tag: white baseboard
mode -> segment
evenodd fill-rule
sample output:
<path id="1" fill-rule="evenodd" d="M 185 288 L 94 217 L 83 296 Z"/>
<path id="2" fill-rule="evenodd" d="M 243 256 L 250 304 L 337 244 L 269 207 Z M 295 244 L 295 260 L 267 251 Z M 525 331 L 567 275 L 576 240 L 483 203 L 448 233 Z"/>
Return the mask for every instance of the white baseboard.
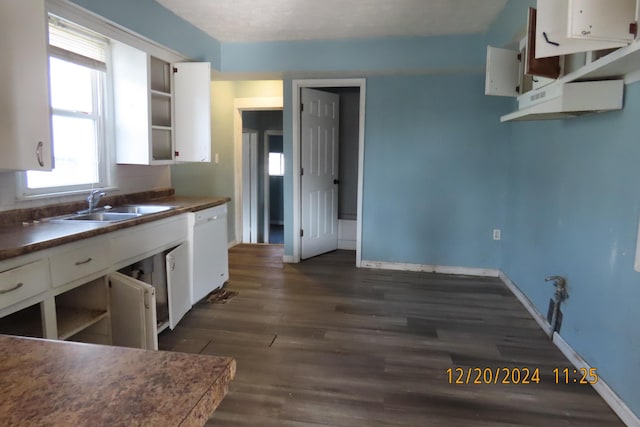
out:
<path id="1" fill-rule="evenodd" d="M 500 271 L 499 276 L 502 281 L 509 289 L 527 310 L 544 332 L 548 335 L 550 335 L 551 327 L 544 316 L 539 312 L 535 306 L 529 299 L 515 284 L 506 274 Z"/>
<path id="2" fill-rule="evenodd" d="M 630 427 L 636 427 L 640 426 L 640 419 L 608 385 L 601 377 L 592 387 L 603 399 L 626 425 Z M 577 369 L 591 369 L 591 366 L 555 331 L 553 338 L 553 342 L 557 347 Z"/>
<path id="3" fill-rule="evenodd" d="M 598 382 L 592 386 L 595 390 L 627 426 L 640 427 L 640 419 L 608 385 L 607 383 L 600 378 Z M 515 284 L 504 272 L 500 271 L 498 276 L 527 310 L 547 335 L 550 335 L 551 327 L 546 320 L 524 293 Z M 553 337 L 553 342 L 557 347 L 577 369 L 583 368 L 588 370 L 592 367 L 555 331 Z"/>
<path id="4" fill-rule="evenodd" d="M 294 256 L 286 255 L 284 255 L 283 258 L 283 262 L 286 263 L 295 263 L 295 261 Z"/>
<path id="5" fill-rule="evenodd" d="M 228 249 L 232 248 L 233 247 L 238 245 L 239 243 L 238 244 L 237 240 L 234 240 L 228 243 Z"/>
<path id="6" fill-rule="evenodd" d="M 498 277 L 500 270 L 492 269 L 474 268 L 450 266 L 428 265 L 404 263 L 400 263 L 362 260 L 361 265 L 362 268 L 380 269 L 401 271 L 424 272 L 458 275 L 464 275 L 486 277 Z"/>

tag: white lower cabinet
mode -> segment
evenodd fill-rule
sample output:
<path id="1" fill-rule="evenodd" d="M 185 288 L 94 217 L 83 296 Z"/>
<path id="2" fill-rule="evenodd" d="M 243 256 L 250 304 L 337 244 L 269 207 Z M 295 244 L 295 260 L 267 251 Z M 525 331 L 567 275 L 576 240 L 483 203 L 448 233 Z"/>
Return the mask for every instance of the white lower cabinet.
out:
<path id="1" fill-rule="evenodd" d="M 187 243 L 158 253 L 127 266 L 109 275 L 109 284 L 111 296 L 113 341 L 115 345 L 153 349 L 158 349 L 157 334 L 167 327 L 174 328 L 191 307 L 189 287 L 189 256 Z"/>
<path id="2" fill-rule="evenodd" d="M 155 288 L 152 286 L 121 273 L 114 273 L 109 276 L 109 283 L 112 306 L 112 332 L 114 345 L 157 350 L 158 346 L 157 333 L 156 301 Z"/>

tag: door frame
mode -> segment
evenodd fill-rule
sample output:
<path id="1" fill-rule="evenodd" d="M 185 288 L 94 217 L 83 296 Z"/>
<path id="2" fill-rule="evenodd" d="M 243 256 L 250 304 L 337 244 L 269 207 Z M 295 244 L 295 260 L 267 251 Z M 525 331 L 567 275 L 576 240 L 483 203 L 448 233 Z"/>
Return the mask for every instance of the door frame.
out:
<path id="1" fill-rule="evenodd" d="M 243 191 L 242 172 L 242 161 L 243 157 L 242 142 L 243 137 L 242 112 L 249 110 L 253 111 L 266 110 L 283 110 L 283 97 L 254 97 L 250 98 L 234 98 L 234 201 L 235 243 L 242 242 L 243 230 L 243 220 L 242 215 L 243 211 L 242 198 Z"/>
<path id="2" fill-rule="evenodd" d="M 279 136 L 283 137 L 283 130 L 266 130 L 264 133 L 264 175 L 263 179 L 264 181 L 264 215 L 263 213 L 264 221 L 264 229 L 263 233 L 264 237 L 264 243 L 269 243 L 270 231 L 270 186 L 269 163 L 269 151 L 270 143 L 269 138 L 272 136 Z"/>
<path id="3" fill-rule="evenodd" d="M 242 175 L 243 191 L 243 203 L 242 208 L 243 228 L 242 243 L 251 243 L 253 244 L 258 242 L 258 220 L 258 178 L 257 173 L 258 169 L 258 160 L 257 156 L 258 150 L 258 139 L 259 131 L 252 129 L 243 129 Z M 245 202 L 247 189 L 250 202 L 248 212 Z M 244 138 L 247 134 L 249 138 L 248 144 L 251 148 L 245 151 L 246 145 Z M 248 229 L 244 226 L 248 223 L 249 225 Z"/>
<path id="4" fill-rule="evenodd" d="M 365 140 L 366 83 L 366 78 L 350 78 L 346 79 L 310 79 L 292 80 L 292 135 L 293 145 L 292 155 L 293 166 L 292 170 L 293 174 L 293 253 L 291 257 L 285 255 L 284 262 L 300 263 L 301 245 L 301 239 L 299 231 L 301 226 L 301 178 L 299 173 L 301 161 L 300 157 L 301 149 L 300 126 L 300 89 L 305 88 L 354 87 L 360 88 L 359 125 L 358 179 L 357 198 L 357 224 L 356 247 L 356 266 L 360 268 L 362 259 L 361 249 L 362 225 L 362 209 L 363 175 Z"/>

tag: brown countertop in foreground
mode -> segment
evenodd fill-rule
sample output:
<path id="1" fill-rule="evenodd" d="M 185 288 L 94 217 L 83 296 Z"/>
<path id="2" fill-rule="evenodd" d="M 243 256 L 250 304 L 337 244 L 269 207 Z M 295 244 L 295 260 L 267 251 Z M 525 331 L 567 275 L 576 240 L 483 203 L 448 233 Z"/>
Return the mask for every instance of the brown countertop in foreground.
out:
<path id="1" fill-rule="evenodd" d="M 118 230 L 188 212 L 196 211 L 220 205 L 229 202 L 231 198 L 184 197 L 171 195 L 165 197 L 142 200 L 125 200 L 122 204 L 131 203 L 175 206 L 175 209 L 154 214 L 142 216 L 134 219 L 113 223 L 87 223 L 83 221 L 69 221 L 68 223 L 50 222 L 43 220 L 36 222 L 30 221 L 23 224 L 7 224 L 0 226 L 0 261 L 18 256 Z M 63 212 L 52 210 L 39 209 L 39 215 L 54 216 L 74 212 Z M 36 219 L 47 218 L 43 216 Z M 101 205 L 110 203 L 107 201 Z"/>
<path id="2" fill-rule="evenodd" d="M 101 425 L 116 426 L 202 426 L 223 399 L 235 374 L 235 361 L 231 358 L 106 346 L 5 336 L 0 335 L 0 425 L 7 426 L 16 425 L 89 426 Z"/>

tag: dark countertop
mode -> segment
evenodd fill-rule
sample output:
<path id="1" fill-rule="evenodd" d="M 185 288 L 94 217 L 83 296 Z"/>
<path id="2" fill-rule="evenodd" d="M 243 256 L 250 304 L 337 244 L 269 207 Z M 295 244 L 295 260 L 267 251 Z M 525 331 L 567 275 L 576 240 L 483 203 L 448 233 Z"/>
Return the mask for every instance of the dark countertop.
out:
<path id="1" fill-rule="evenodd" d="M 89 426 L 99 425 L 120 426 L 147 425 L 152 426 L 202 426 L 223 399 L 235 375 L 236 363 L 231 358 L 107 346 L 6 336 L 0 336 L 0 425 L 14 425 Z"/>
<path id="2" fill-rule="evenodd" d="M 125 201 L 121 204 L 128 203 L 175 206 L 175 209 L 154 214 L 146 215 L 134 219 L 113 223 L 87 223 L 83 221 L 71 221 L 67 223 L 51 222 L 44 220 L 37 222 L 30 221 L 22 224 L 7 224 L 0 226 L 0 261 L 37 251 L 96 236 L 118 230 L 188 212 L 196 211 L 224 204 L 230 201 L 228 197 L 218 198 L 172 196 L 149 199 L 142 201 Z M 52 210 L 47 210 L 49 216 L 61 215 L 74 212 L 56 212 Z"/>

